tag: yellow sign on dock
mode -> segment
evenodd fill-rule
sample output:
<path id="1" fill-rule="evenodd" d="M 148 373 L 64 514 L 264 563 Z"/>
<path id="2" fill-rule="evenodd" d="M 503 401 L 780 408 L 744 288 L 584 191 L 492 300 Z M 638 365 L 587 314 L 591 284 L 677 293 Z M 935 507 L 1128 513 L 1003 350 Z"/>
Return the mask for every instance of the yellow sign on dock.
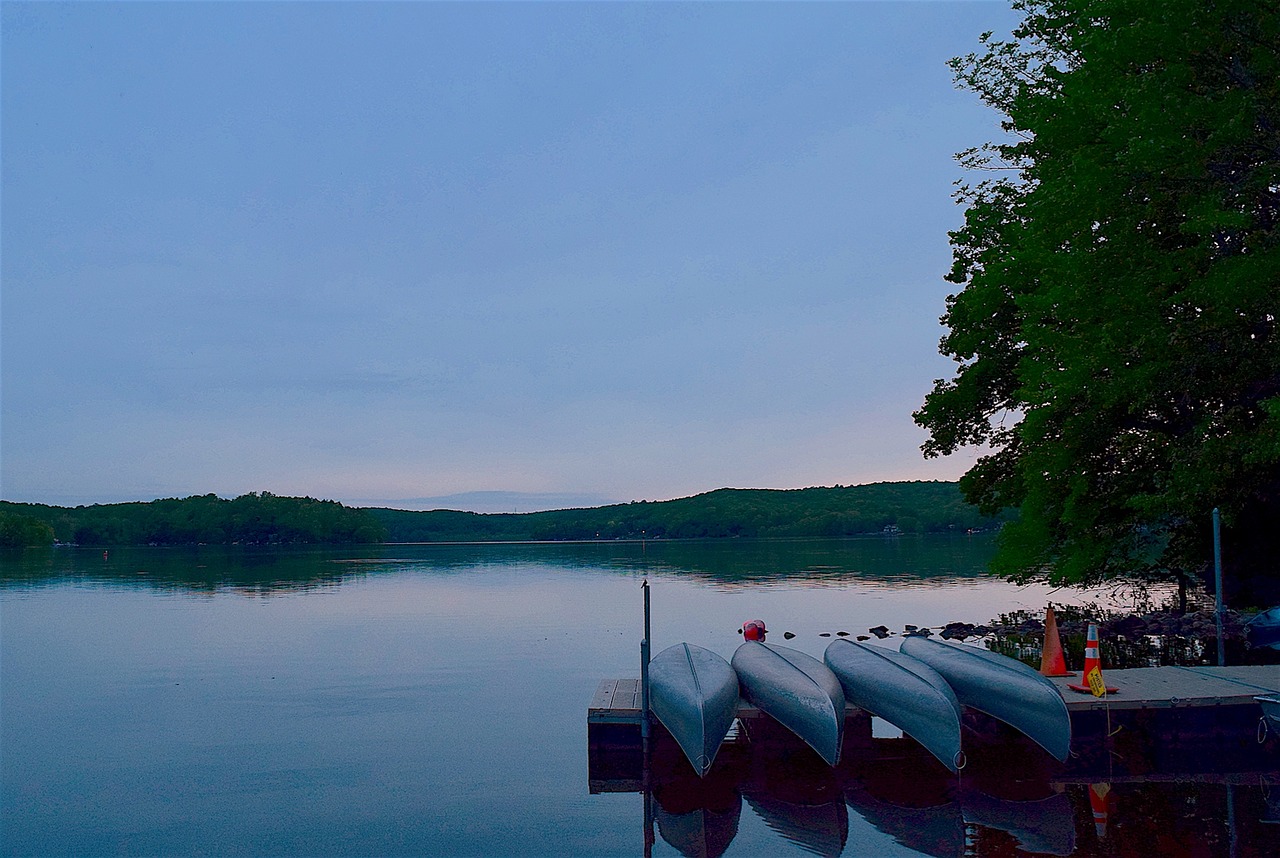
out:
<path id="1" fill-rule="evenodd" d="M 1086 673 L 1086 680 L 1094 697 L 1103 697 L 1108 693 L 1102 677 L 1100 666 L 1095 665 Z"/>

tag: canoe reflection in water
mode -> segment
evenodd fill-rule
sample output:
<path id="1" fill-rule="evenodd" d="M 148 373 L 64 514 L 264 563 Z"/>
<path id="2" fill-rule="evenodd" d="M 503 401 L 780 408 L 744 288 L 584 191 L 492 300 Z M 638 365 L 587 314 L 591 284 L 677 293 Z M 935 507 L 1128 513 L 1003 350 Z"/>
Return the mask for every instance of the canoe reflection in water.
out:
<path id="1" fill-rule="evenodd" d="M 753 761 L 749 776 L 740 786 L 744 796 L 751 807 L 767 826 L 786 840 L 813 854 L 826 857 L 842 855 L 848 839 L 849 819 L 842 792 L 834 768 L 818 764 L 816 757 L 806 754 L 795 757 L 767 757 Z"/>
<path id="2" fill-rule="evenodd" d="M 655 818 L 657 830 L 665 841 L 689 858 L 716 858 L 724 853 L 737 834 L 743 800 L 737 789 L 720 790 L 702 780 L 687 779 L 684 783 L 668 784 L 654 790 Z"/>
<path id="3" fill-rule="evenodd" d="M 1071 856 L 1076 851 L 1075 816 L 1072 804 L 1065 792 L 1057 791 L 1048 782 L 994 783 L 988 779 L 947 777 L 935 766 L 920 766 L 915 754 L 889 754 L 868 758 L 850 773 L 844 795 L 850 807 L 861 817 L 901 845 L 925 855 L 950 858 L 964 854 L 968 838 L 971 846 L 976 826 L 1009 834 L 1019 850 L 1040 854 Z"/>
<path id="4" fill-rule="evenodd" d="M 681 854 L 690 858 L 717 858 L 724 853 L 737 835 L 743 799 L 737 785 L 742 781 L 744 757 L 732 755 L 732 746 L 726 746 L 724 755 L 704 778 L 697 775 L 679 751 L 673 751 L 674 741 L 657 740 L 652 757 L 650 777 L 654 822 L 661 837 Z M 646 819 L 646 842 L 652 837 Z"/>
<path id="5" fill-rule="evenodd" d="M 713 858 L 723 854 L 738 832 L 743 798 L 766 826 L 787 841 L 817 856 L 839 856 L 844 852 L 848 836 L 848 813 L 835 772 L 815 755 L 806 753 L 800 760 L 783 758 L 751 761 L 739 753 L 705 778 L 698 778 L 688 766 L 668 765 L 659 747 L 651 777 L 656 828 L 662 839 L 683 855 L 693 858 Z"/>
<path id="6" fill-rule="evenodd" d="M 1256 856 L 1280 854 L 1280 827 L 1274 802 L 1280 794 L 1280 774 L 1270 752 L 1250 761 L 1248 753 L 1191 755 L 1180 772 L 1134 771 L 1111 765 L 1096 772 L 1088 761 L 1021 770 L 1022 762 L 1045 757 L 1029 741 L 1024 756 L 1012 750 L 1000 763 L 994 753 L 981 754 L 990 765 L 971 764 L 957 777 L 911 738 L 872 738 L 833 769 L 806 746 L 755 748 L 742 740 L 727 742 L 706 778 L 698 777 L 674 741 L 658 729 L 652 745 L 646 802 L 646 846 L 660 841 L 685 856 L 721 856 L 737 840 L 761 854 L 798 851 L 819 856 L 913 854 L 951 858 L 1023 854 L 1085 856 L 1191 854 Z M 637 757 L 592 756 L 592 791 L 644 791 Z M 1091 812 L 1089 787 L 1108 779 L 1110 821 Z M 744 800 L 755 820 L 743 819 Z"/>

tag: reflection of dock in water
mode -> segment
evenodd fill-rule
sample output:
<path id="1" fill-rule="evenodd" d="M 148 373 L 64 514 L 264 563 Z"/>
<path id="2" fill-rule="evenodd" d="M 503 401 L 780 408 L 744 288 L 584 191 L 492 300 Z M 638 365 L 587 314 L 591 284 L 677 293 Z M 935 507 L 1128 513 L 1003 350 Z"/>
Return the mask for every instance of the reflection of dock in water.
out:
<path id="1" fill-rule="evenodd" d="M 881 838 L 928 856 L 1009 855 L 1013 850 L 1052 855 L 1122 854 L 1158 850 L 1163 838 L 1184 843 L 1219 839 L 1222 855 L 1244 845 L 1246 854 L 1280 854 L 1280 737 L 1257 742 L 1258 694 L 1280 689 L 1280 667 L 1259 668 L 1170 668 L 1109 671 L 1106 678 L 1122 692 L 1102 700 L 1065 691 L 1073 726 L 1072 756 L 1062 764 L 1008 726 L 977 713 L 966 712 L 964 738 L 969 764 L 957 778 L 911 738 L 873 738 L 870 716 L 851 706 L 847 711 L 843 762 L 835 769 L 753 707 L 741 705 L 738 723 L 705 781 L 698 779 L 670 736 L 655 723 L 649 780 L 659 835 L 684 855 L 721 855 L 738 834 L 743 802 L 778 838 L 815 855 L 863 854 L 869 845 L 859 838 Z M 590 792 L 644 792 L 643 760 L 638 739 L 639 680 L 610 680 L 601 684 L 588 718 Z M 1108 791 L 1110 818 L 1091 807 L 1092 786 Z"/>
<path id="2" fill-rule="evenodd" d="M 1222 840 L 1210 853 L 1230 854 L 1229 841 L 1245 847 L 1239 854 L 1280 854 L 1280 769 L 1275 749 L 1217 758 L 1216 762 L 1253 763 L 1253 769 L 1216 770 L 1212 755 L 1192 756 L 1179 772 L 1143 771 L 1150 761 L 1116 758 L 1111 773 L 1094 773 L 1059 764 L 1057 771 L 1029 773 L 992 766 L 969 766 L 957 777 L 910 738 L 872 739 L 859 745 L 857 756 L 832 769 L 805 746 L 753 748 L 744 740 L 725 745 L 707 779 L 698 778 L 673 740 L 658 729 L 651 750 L 650 785 L 655 833 L 684 856 L 720 856 L 740 834 L 743 805 L 784 842 L 813 855 L 872 854 L 866 850 L 890 843 L 937 858 L 1033 853 L 1049 855 L 1160 854 L 1160 838 L 1187 843 Z M 642 792 L 641 757 L 596 750 L 590 756 L 592 792 Z M 1110 827 L 1099 827 L 1090 807 L 1090 787 L 1105 783 L 1110 793 Z"/>

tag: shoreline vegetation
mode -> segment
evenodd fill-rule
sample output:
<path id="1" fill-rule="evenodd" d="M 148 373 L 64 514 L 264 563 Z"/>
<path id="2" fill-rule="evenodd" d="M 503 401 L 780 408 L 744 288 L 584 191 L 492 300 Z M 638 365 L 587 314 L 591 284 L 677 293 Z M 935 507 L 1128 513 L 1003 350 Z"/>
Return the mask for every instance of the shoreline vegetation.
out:
<path id="1" fill-rule="evenodd" d="M 68 507 L 0 501 L 0 547 L 40 546 L 61 543 L 91 546 L 233 544 L 259 545 L 557 541 L 809 537 L 826 537 L 982 531 L 997 528 L 1007 517 L 984 515 L 964 500 L 955 482 L 919 481 L 795 489 L 723 489 L 667 501 L 640 501 L 596 507 L 521 513 L 479 513 L 451 510 L 413 511 L 379 507 L 348 507 L 335 501 L 279 496 L 263 491 L 225 500 L 213 494 L 139 502 Z"/>
<path id="2" fill-rule="evenodd" d="M 1191 666 L 1216 664 L 1217 633 L 1213 608 L 1206 597 L 1205 604 L 1183 612 L 1172 603 L 1161 606 L 1135 605 L 1132 610 L 1105 609 L 1097 605 L 1050 605 L 1055 611 L 1060 641 L 1069 669 L 1079 671 L 1083 665 L 1088 625 L 1097 625 L 1102 669 L 1123 669 L 1174 665 Z M 961 641 L 975 637 L 983 638 L 987 649 L 1018 659 L 1038 670 L 1044 643 L 1044 612 L 1023 610 L 1001 615 L 984 626 L 950 623 L 939 632 L 942 638 Z M 1256 610 L 1224 610 L 1222 630 L 1227 665 L 1280 664 L 1280 650 L 1251 645 L 1246 625 Z"/>
<path id="3" fill-rule="evenodd" d="M 1204 666 L 1216 664 L 1217 632 L 1211 599 L 1191 610 L 1181 611 L 1172 603 L 1160 606 L 1140 602 L 1129 609 L 1105 608 L 1097 604 L 1048 604 L 1055 611 L 1060 642 L 1068 669 L 1079 671 L 1084 663 L 1088 626 L 1096 625 L 1103 669 L 1125 669 L 1164 666 Z M 983 624 L 952 622 L 939 627 L 906 626 L 900 633 L 882 625 L 868 629 L 864 635 L 842 630 L 834 634 L 862 642 L 893 637 L 937 636 L 944 640 L 968 643 L 1018 660 L 1039 670 L 1046 632 L 1043 610 L 1021 610 L 1001 615 Z M 1280 651 L 1251 643 L 1246 625 L 1257 611 L 1225 609 L 1222 630 L 1227 663 L 1233 665 L 1258 664 L 1280 664 Z M 787 631 L 783 638 L 797 637 Z M 829 632 L 818 636 L 831 637 Z"/>

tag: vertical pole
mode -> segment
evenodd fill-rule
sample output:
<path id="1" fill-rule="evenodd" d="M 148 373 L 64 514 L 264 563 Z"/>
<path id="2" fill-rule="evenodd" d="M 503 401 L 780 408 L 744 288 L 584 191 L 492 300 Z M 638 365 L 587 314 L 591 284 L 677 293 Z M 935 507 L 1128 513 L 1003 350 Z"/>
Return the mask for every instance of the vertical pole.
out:
<path id="1" fill-rule="evenodd" d="M 1215 507 L 1212 512 L 1214 556 L 1215 578 L 1215 619 L 1217 642 L 1217 666 L 1225 666 L 1225 654 L 1223 622 L 1224 608 L 1220 529 L 1220 513 L 1219 508 Z"/>
<path id="2" fill-rule="evenodd" d="M 650 713 L 649 690 L 650 630 L 650 590 L 647 578 L 642 581 L 643 603 L 643 637 L 641 643 L 641 719 L 640 724 L 642 744 L 642 779 L 644 822 L 644 857 L 649 858 L 655 841 L 652 828 L 653 817 L 650 766 Z"/>
<path id="3" fill-rule="evenodd" d="M 650 732 L 649 701 L 650 624 L 650 592 L 647 578 L 642 581 L 644 612 L 644 635 L 641 642 L 641 735 L 647 749 L 647 744 Z"/>
<path id="4" fill-rule="evenodd" d="M 643 593 L 644 615 L 644 640 L 650 641 L 650 618 L 651 614 L 650 605 L 650 589 L 646 577 L 642 583 Z"/>

